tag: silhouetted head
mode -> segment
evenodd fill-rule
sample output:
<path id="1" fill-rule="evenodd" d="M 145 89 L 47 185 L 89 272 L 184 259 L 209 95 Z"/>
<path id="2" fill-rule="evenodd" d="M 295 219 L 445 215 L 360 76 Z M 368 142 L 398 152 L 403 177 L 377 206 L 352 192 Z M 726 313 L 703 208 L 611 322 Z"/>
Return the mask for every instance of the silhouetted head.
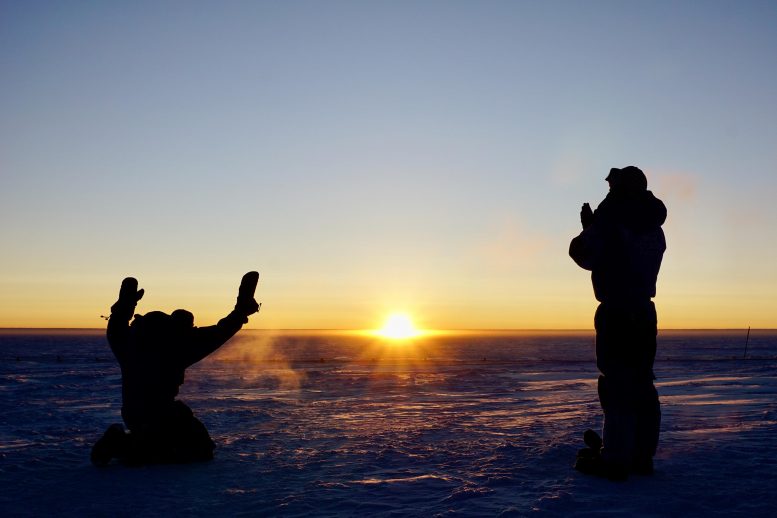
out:
<path id="1" fill-rule="evenodd" d="M 617 192 L 630 193 L 628 194 L 643 192 L 647 190 L 647 180 L 642 170 L 634 166 L 629 166 L 622 168 L 612 168 L 609 173 L 606 179 L 609 183 L 611 191 Z"/>
<path id="2" fill-rule="evenodd" d="M 179 329 L 191 329 L 194 325 L 194 317 L 192 313 L 186 310 L 182 309 L 177 309 L 171 314 L 171 318 L 175 327 Z"/>
<path id="3" fill-rule="evenodd" d="M 192 313 L 182 309 L 178 309 L 170 315 L 160 311 L 154 311 L 141 315 L 136 315 L 131 325 L 131 329 L 132 335 L 136 342 L 148 344 L 162 344 L 168 341 L 181 338 L 185 333 L 193 328 L 194 318 Z"/>

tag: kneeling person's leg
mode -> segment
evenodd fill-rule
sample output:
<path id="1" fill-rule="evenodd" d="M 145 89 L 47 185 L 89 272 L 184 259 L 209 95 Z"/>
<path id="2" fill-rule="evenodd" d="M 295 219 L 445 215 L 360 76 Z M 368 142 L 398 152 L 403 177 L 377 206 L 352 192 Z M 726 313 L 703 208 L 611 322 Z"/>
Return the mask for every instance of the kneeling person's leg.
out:
<path id="1" fill-rule="evenodd" d="M 202 422 L 194 416 L 190 408 L 181 401 L 175 401 L 175 425 L 174 423 L 176 446 L 176 452 L 180 462 L 204 461 L 212 459 L 215 448 L 215 444 L 212 440 L 206 428 Z"/>

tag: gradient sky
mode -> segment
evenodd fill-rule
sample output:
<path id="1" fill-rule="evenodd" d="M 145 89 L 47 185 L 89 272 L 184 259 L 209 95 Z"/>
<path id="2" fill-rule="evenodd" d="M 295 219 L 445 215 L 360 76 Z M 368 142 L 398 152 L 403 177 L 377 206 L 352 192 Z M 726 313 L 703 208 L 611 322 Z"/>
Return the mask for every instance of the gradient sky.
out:
<path id="1" fill-rule="evenodd" d="M 0 18 L 0 327 L 101 327 L 123 276 L 134 275 L 147 292 L 137 311 L 190 309 L 204 326 L 231 310 L 241 274 L 259 269 L 262 311 L 249 328 L 371 328 L 393 310 L 406 310 L 420 326 L 435 328 L 591 328 L 595 305 L 589 276 L 567 257 L 568 242 L 579 230 L 579 205 L 603 199 L 609 167 L 635 164 L 647 173 L 652 191 L 668 205 L 667 249 L 656 298 L 662 328 L 777 327 L 777 2 L 516 1 L 268 2 L 1 2 Z"/>

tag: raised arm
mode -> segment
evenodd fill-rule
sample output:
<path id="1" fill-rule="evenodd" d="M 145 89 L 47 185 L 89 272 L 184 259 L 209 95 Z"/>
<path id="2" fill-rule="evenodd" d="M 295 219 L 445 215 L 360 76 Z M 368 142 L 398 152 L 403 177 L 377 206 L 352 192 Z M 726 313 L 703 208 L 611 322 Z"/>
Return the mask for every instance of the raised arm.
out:
<path id="1" fill-rule="evenodd" d="M 247 272 L 242 279 L 236 305 L 233 311 L 213 326 L 198 328 L 193 329 L 191 342 L 186 347 L 186 366 L 190 366 L 204 358 L 216 350 L 237 333 L 248 320 L 248 316 L 258 312 L 261 305 L 255 301 L 254 295 L 259 276 L 258 272 Z"/>
<path id="2" fill-rule="evenodd" d="M 129 320 L 133 317 L 134 311 L 138 301 L 143 297 L 144 291 L 143 289 L 138 290 L 138 282 L 135 278 L 127 277 L 122 282 L 119 297 L 117 301 L 111 308 L 111 315 L 108 322 L 107 331 L 107 337 L 111 348 L 117 358 L 120 359 L 126 349 L 129 331 Z"/>

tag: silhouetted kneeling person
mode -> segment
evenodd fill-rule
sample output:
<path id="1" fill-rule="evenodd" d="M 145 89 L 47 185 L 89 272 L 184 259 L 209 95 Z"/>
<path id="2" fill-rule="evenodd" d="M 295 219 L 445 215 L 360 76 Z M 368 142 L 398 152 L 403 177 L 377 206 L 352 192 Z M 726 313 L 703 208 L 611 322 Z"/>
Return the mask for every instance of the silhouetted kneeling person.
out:
<path id="1" fill-rule="evenodd" d="M 260 306 L 253 297 L 259 275 L 253 271 L 243 276 L 235 309 L 213 326 L 197 328 L 192 313 L 179 309 L 169 315 L 158 311 L 136 316 L 130 325 L 136 305 L 144 293 L 134 278 L 126 278 L 122 283 L 118 300 L 112 307 L 107 329 L 107 337 L 111 348 L 121 367 L 122 381 L 122 417 L 129 431 L 125 432 L 121 424 L 113 424 L 91 450 L 91 461 L 98 466 L 104 466 L 114 457 L 128 464 L 179 463 L 212 459 L 215 446 L 205 427 L 185 404 L 176 398 L 184 378 L 185 369 L 211 354 L 233 336 Z"/>
<path id="2" fill-rule="evenodd" d="M 582 233 L 572 240 L 569 254 L 578 265 L 592 272 L 592 281 L 596 298 L 600 303 L 595 316 L 597 366 L 601 374 L 598 381 L 598 392 L 604 415 L 603 438 L 590 430 L 584 435 L 588 449 L 579 454 L 575 469 L 618 480 L 626 479 L 629 472 L 651 474 L 659 435 L 660 411 L 658 396 L 654 384 L 653 364 L 656 352 L 657 320 L 655 306 L 652 300 L 656 293 L 656 282 L 666 244 L 662 226 L 666 218 L 666 207 L 647 188 L 647 179 L 640 169 L 630 166 L 622 169 L 612 168 L 607 179 L 610 185 L 610 192 L 594 213 L 586 203 L 581 211 Z"/>

